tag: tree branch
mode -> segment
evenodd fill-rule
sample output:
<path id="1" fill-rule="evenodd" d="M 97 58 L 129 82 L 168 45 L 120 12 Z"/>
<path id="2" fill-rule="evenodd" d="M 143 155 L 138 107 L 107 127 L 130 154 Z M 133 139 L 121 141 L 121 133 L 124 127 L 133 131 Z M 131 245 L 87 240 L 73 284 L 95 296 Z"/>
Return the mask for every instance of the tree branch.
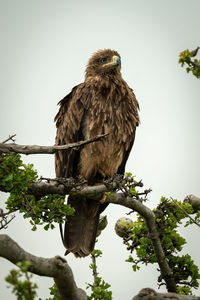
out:
<path id="1" fill-rule="evenodd" d="M 134 300 L 199 300 L 199 297 L 192 296 L 186 295 L 177 294 L 173 293 L 158 293 L 154 290 L 150 288 L 145 288 L 141 290 L 136 296 L 131 299 Z"/>
<path id="2" fill-rule="evenodd" d="M 105 192 L 112 190 L 116 188 L 116 184 L 114 182 L 112 186 L 107 187 L 104 184 L 95 186 L 85 186 L 84 187 L 82 183 L 77 183 L 77 181 L 72 178 L 64 178 L 62 179 L 58 178 L 60 179 L 55 179 L 50 182 L 45 182 L 35 181 L 28 187 L 28 191 L 27 194 L 36 195 L 34 196 L 41 197 L 49 194 L 53 194 L 68 195 L 69 193 L 84 196 L 90 199 L 92 199 L 98 195 L 99 196 L 98 198 L 101 199 L 102 194 Z M 3 186 L 0 186 L 0 191 L 5 192 L 11 192 L 7 190 L 3 187 Z M 96 197 L 95 199 L 98 200 Z"/>
<path id="3" fill-rule="evenodd" d="M 10 152 L 25 154 L 27 155 L 32 154 L 53 154 L 58 151 L 68 150 L 74 148 L 78 148 L 84 145 L 94 142 L 98 141 L 102 138 L 108 135 L 108 133 L 106 133 L 90 139 L 84 141 L 80 141 L 78 142 L 65 145 L 44 146 L 34 145 L 20 145 L 13 143 L 5 144 L 5 140 L 3 143 L 0 143 L 0 152 L 5 153 L 12 153 Z M 6 140 L 6 141 L 10 139 L 10 138 Z"/>
<path id="4" fill-rule="evenodd" d="M 165 258 L 165 255 L 159 238 L 159 234 L 156 227 L 155 216 L 151 209 L 142 204 L 140 201 L 128 196 L 123 193 L 110 193 L 107 197 L 106 202 L 112 203 L 124 206 L 138 212 L 142 216 L 143 216 L 147 225 L 149 232 L 149 238 L 151 239 L 156 256 L 157 257 L 162 277 L 166 281 L 167 290 L 170 292 L 176 292 L 176 285 L 173 279 L 173 275 L 171 270 Z M 114 181 L 108 185 L 86 186 L 73 187 L 74 183 L 69 181 L 73 179 L 63 179 L 63 183 L 59 183 L 60 179 L 59 178 L 58 183 L 54 182 L 53 183 L 41 182 L 35 182 L 29 187 L 28 192 L 30 194 L 43 196 L 47 194 L 59 194 L 63 195 L 68 194 L 74 194 L 79 195 L 85 198 L 93 199 L 98 200 L 97 198 L 101 199 L 103 194 L 110 191 L 117 189 L 117 183 Z"/>
<path id="5" fill-rule="evenodd" d="M 97 277 L 98 275 L 97 270 L 96 259 L 95 255 L 91 254 L 93 267 L 92 272 L 94 280 L 93 286 L 96 287 L 97 285 Z"/>
<path id="6" fill-rule="evenodd" d="M 176 292 L 176 286 L 175 281 L 174 281 L 172 272 L 166 260 L 164 252 L 159 238 L 159 234 L 157 228 L 155 220 L 155 216 L 151 209 L 150 209 L 143 204 L 141 202 L 130 197 L 126 197 L 123 193 L 116 193 L 118 194 L 111 195 L 108 202 L 120 205 L 122 205 L 131 209 L 138 212 L 141 216 L 143 216 L 147 225 L 147 227 L 149 231 L 149 238 L 151 239 L 152 243 L 158 262 L 160 269 L 161 274 L 166 283 L 167 289 L 170 292 Z"/>
<path id="7" fill-rule="evenodd" d="M 27 252 L 23 249 L 13 240 L 9 236 L 1 234 L 0 237 L 0 256 L 8 260 L 14 264 L 27 260 L 29 260 L 32 264 L 29 271 L 40 276 L 45 276 L 53 278 L 56 284 L 60 294 L 62 300 L 86 300 L 87 298 L 86 293 L 81 289 L 76 286 L 71 268 L 69 266 L 66 260 L 58 256 L 51 258 L 44 258 L 35 256 Z"/>
<path id="8" fill-rule="evenodd" d="M 186 216 L 190 218 L 191 221 L 195 224 L 200 227 L 200 224 L 186 212 L 177 202 L 178 201 L 176 201 L 171 197 L 170 199 L 183 211 Z"/>

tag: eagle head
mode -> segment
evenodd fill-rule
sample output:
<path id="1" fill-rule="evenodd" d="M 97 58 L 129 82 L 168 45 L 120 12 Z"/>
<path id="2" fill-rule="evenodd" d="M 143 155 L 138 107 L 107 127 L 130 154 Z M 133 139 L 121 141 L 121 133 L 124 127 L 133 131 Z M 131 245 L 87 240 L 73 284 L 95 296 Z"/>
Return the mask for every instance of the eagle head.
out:
<path id="1" fill-rule="evenodd" d="M 109 49 L 105 49 L 103 50 L 99 50 L 95 53 L 92 56 L 89 60 L 86 69 L 86 78 L 90 77 L 101 76 L 107 76 L 120 75 L 121 64 L 121 60 L 120 56 L 117 51 L 116 51 Z"/>

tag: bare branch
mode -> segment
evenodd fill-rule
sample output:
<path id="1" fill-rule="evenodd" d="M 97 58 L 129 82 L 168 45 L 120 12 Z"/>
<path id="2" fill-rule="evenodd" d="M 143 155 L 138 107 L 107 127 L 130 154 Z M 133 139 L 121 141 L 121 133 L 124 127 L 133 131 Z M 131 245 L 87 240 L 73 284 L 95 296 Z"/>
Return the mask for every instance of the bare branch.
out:
<path id="1" fill-rule="evenodd" d="M 8 221 L 7 217 L 5 220 L 5 218 L 1 220 L 0 221 L 0 231 L 2 229 L 6 229 L 8 225 L 15 217 L 15 215 L 11 215 L 10 219 Z"/>
<path id="2" fill-rule="evenodd" d="M 198 67 L 200 70 L 200 64 L 199 64 L 194 61 L 190 61 L 190 64 L 195 67 Z"/>
<path id="3" fill-rule="evenodd" d="M 0 230 L 2 229 L 6 229 L 8 224 L 15 218 L 15 215 L 14 214 L 10 215 L 11 214 L 9 212 L 5 213 L 4 213 L 3 209 L 0 208 Z M 9 214 L 10 216 L 10 219 L 8 219 L 8 218 Z"/>
<path id="4" fill-rule="evenodd" d="M 197 54 L 200 48 L 199 45 L 198 47 L 191 51 L 190 50 L 190 54 L 193 56 L 191 57 L 195 57 Z"/>
<path id="5" fill-rule="evenodd" d="M 71 268 L 69 266 L 66 260 L 58 256 L 51 258 L 44 258 L 35 256 L 27 252 L 23 249 L 13 240 L 9 236 L 1 234 L 0 237 L 0 256 L 8 260 L 14 264 L 27 260 L 29 260 L 32 264 L 29 271 L 40 276 L 45 276 L 53 278 L 57 286 L 62 300 L 86 300 L 87 298 L 86 294 L 83 290 L 78 288 L 76 285 Z"/>
<path id="6" fill-rule="evenodd" d="M 5 140 L 3 143 L 0 143 L 0 152 L 5 153 L 12 153 L 10 152 L 25 154 L 27 155 L 32 154 L 53 154 L 58 151 L 68 150 L 74 148 L 78 148 L 84 145 L 94 142 L 98 141 L 108 135 L 108 132 L 107 134 L 103 134 L 96 137 L 84 141 L 80 141 L 75 143 L 71 143 L 66 145 L 43 146 L 35 145 L 20 145 L 13 143 L 5 144 Z"/>

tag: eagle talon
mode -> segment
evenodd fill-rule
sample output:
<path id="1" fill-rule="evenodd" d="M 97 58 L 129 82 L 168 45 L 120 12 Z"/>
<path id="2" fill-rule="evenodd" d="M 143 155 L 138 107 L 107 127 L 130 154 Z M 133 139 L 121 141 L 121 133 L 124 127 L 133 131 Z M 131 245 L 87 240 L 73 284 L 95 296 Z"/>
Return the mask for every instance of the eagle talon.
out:
<path id="1" fill-rule="evenodd" d="M 107 199 L 107 193 L 104 193 L 104 194 L 100 201 L 101 204 L 105 203 Z"/>
<path id="2" fill-rule="evenodd" d="M 98 172 L 102 175 L 103 179 L 104 177 L 105 179 L 106 175 L 102 170 Z"/>
<path id="3" fill-rule="evenodd" d="M 69 250 L 66 250 L 64 256 L 68 255 L 70 252 Z"/>

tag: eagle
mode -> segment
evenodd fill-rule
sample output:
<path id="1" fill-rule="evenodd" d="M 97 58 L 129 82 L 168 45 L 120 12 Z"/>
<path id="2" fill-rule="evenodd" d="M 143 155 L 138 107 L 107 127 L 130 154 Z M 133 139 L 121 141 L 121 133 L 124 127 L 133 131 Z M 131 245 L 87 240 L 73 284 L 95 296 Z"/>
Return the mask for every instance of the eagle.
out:
<path id="1" fill-rule="evenodd" d="M 86 145 L 77 150 L 73 149 L 62 151 L 58 151 L 55 155 L 55 163 L 56 177 L 77 178 L 81 176 L 91 185 L 97 184 L 107 178 L 112 178 L 116 174 L 124 174 L 125 166 L 135 139 L 135 132 L 139 122 L 139 105 L 133 91 L 121 76 L 121 58 L 117 51 L 107 49 L 98 51 L 92 55 L 88 62 L 85 73 L 85 81 L 72 88 L 70 93 L 59 102 L 60 107 L 55 119 L 57 129 L 56 138 L 56 145 L 61 145 L 90 139 L 102 134 L 108 133 L 108 135 L 100 140 Z M 79 196 L 69 195 L 68 202 L 75 210 L 73 216 L 69 216 L 66 221 L 64 230 L 63 243 L 68 253 L 71 252 L 77 257 L 84 257 L 90 254 L 94 248 L 99 219 L 100 215 L 107 205 L 101 201 L 84 199 Z"/>

